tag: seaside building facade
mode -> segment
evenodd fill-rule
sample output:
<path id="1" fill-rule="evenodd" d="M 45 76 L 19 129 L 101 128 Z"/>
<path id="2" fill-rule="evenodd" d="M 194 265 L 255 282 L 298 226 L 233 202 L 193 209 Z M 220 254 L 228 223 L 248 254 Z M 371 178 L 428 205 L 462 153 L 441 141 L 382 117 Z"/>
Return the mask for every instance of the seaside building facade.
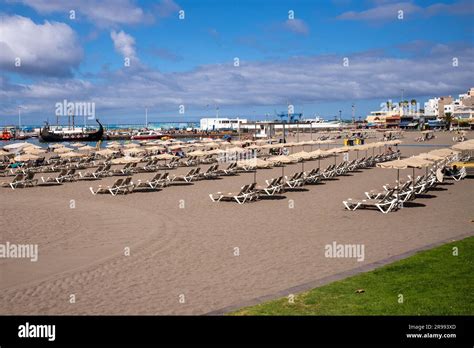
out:
<path id="1" fill-rule="evenodd" d="M 233 119 L 229 118 L 219 118 L 202 118 L 200 121 L 200 129 L 204 131 L 227 130 L 238 130 L 242 124 L 247 124 L 247 119 L 243 119 L 237 118 Z"/>

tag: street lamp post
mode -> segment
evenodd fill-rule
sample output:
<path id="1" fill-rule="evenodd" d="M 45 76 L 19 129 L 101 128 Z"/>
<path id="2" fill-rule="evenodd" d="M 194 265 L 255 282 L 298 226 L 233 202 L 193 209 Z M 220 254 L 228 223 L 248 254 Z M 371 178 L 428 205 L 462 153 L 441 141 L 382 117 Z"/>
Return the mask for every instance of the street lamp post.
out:
<path id="1" fill-rule="evenodd" d="M 18 129 L 21 130 L 21 109 L 25 109 L 27 108 L 20 105 L 18 107 Z"/>

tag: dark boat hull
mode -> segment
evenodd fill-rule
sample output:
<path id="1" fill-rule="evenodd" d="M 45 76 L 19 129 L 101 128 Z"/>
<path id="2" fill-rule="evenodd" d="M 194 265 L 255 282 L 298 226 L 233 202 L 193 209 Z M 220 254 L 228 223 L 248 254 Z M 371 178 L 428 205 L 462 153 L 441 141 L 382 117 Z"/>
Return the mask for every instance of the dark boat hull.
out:
<path id="1" fill-rule="evenodd" d="M 72 135 L 60 134 L 56 134 L 50 131 L 48 127 L 43 127 L 40 132 L 39 137 L 40 141 L 45 142 L 56 142 L 71 141 L 92 142 L 102 140 L 104 131 L 102 124 L 97 120 L 95 121 L 99 124 L 99 128 L 96 132 L 86 133 L 81 133 Z"/>

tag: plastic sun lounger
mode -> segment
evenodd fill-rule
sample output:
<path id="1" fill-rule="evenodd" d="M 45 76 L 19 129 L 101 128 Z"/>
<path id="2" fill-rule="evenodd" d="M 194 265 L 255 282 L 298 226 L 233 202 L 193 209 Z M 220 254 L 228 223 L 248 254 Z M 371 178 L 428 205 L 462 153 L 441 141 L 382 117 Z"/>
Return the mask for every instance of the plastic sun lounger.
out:
<path id="1" fill-rule="evenodd" d="M 233 162 L 229 164 L 227 168 L 223 169 L 221 169 L 217 170 L 217 174 L 220 175 L 235 175 L 236 173 L 237 167 L 237 163 L 235 162 Z"/>
<path id="2" fill-rule="evenodd" d="M 218 192 L 215 194 L 209 194 L 209 196 L 213 202 L 228 201 L 236 201 L 239 205 L 243 204 L 247 201 L 253 200 L 258 198 L 258 193 L 255 189 L 256 185 L 255 183 L 251 184 L 242 186 L 240 191 L 237 193 L 226 193 Z"/>
<path id="3" fill-rule="evenodd" d="M 264 193 L 268 196 L 272 196 L 282 191 L 283 185 L 282 183 L 283 177 L 277 177 L 266 181 L 267 186 L 256 186 L 255 189 L 260 194 Z"/>
<path id="4" fill-rule="evenodd" d="M 56 177 L 47 177 L 46 179 L 43 177 L 41 177 L 42 182 L 52 184 L 50 183 L 57 184 L 62 184 L 62 183 L 67 176 L 68 172 L 68 170 L 66 169 L 62 169 Z"/>
<path id="5" fill-rule="evenodd" d="M 206 172 L 198 174 L 201 175 L 199 176 L 205 179 L 212 179 L 216 178 L 219 174 L 218 173 L 218 164 L 214 164 L 209 167 Z"/>
<path id="6" fill-rule="evenodd" d="M 342 203 L 348 210 L 353 211 L 359 208 L 366 208 L 375 207 L 383 213 L 386 214 L 396 208 L 397 204 L 397 197 L 391 197 L 389 198 L 380 200 L 374 199 L 370 199 L 354 200 L 350 198 Z"/>
<path id="7" fill-rule="evenodd" d="M 12 188 L 13 190 L 17 188 L 31 187 L 37 185 L 38 180 L 34 178 L 35 173 L 33 172 L 29 172 L 28 174 L 18 173 L 13 179 L 10 183 L 3 183 L 2 186 L 8 186 Z"/>
<path id="8" fill-rule="evenodd" d="M 455 181 L 459 181 L 463 179 L 467 176 L 467 171 L 465 167 L 462 167 L 459 171 L 458 173 L 451 175 L 446 175 L 445 177 L 448 179 L 454 179 Z"/>
<path id="9" fill-rule="evenodd" d="M 160 188 L 167 186 L 168 182 L 168 173 L 157 173 L 152 179 L 148 180 L 147 180 L 143 182 L 140 180 L 135 184 L 133 190 L 148 189 L 154 190 L 158 190 Z"/>
<path id="10" fill-rule="evenodd" d="M 191 182 L 191 181 L 199 176 L 200 168 L 201 167 L 199 167 L 189 171 L 187 174 L 181 175 L 174 175 L 172 179 L 171 180 L 172 182 L 176 181 L 180 181 Z"/>
<path id="11" fill-rule="evenodd" d="M 100 185 L 99 186 L 95 192 L 91 186 L 90 190 L 94 196 L 95 195 L 101 193 L 109 193 L 113 196 L 115 196 L 120 193 L 124 194 L 132 192 L 134 186 L 131 180 L 133 178 L 130 176 L 124 179 L 117 179 L 114 183 L 114 184 L 110 186 L 104 187 Z"/>
<path id="12" fill-rule="evenodd" d="M 102 172 L 104 168 L 104 166 L 102 165 L 98 167 L 97 168 L 94 172 L 84 172 L 86 173 L 79 172 L 79 180 L 97 180 Z"/>
<path id="13" fill-rule="evenodd" d="M 335 165 L 330 165 L 321 173 L 324 179 L 327 179 L 335 176 L 336 174 Z"/>
<path id="14" fill-rule="evenodd" d="M 297 172 L 290 178 L 289 178 L 285 176 L 285 184 L 290 188 L 296 188 L 294 187 L 302 186 L 304 183 L 304 172 Z"/>

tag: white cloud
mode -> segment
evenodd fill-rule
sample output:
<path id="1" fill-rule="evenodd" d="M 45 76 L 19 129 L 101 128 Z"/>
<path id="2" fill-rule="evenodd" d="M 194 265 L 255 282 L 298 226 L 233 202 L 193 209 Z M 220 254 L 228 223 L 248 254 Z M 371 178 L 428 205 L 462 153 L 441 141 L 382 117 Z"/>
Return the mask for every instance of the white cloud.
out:
<path id="1" fill-rule="evenodd" d="M 135 40 L 131 35 L 125 33 L 123 30 L 119 32 L 112 30 L 111 33 L 111 38 L 114 44 L 115 50 L 119 53 L 125 58 L 136 59 Z"/>
<path id="2" fill-rule="evenodd" d="M 237 68 L 231 63 L 206 65 L 186 72 L 163 73 L 142 65 L 134 65 L 130 68 L 103 72 L 90 82 L 70 79 L 63 80 L 49 79 L 26 85 L 3 83 L 5 100 L 25 100 L 25 105 L 29 107 L 25 114 L 40 110 L 41 117 L 54 111 L 54 103 L 63 99 L 95 101 L 98 115 L 130 116 L 140 114 L 143 105 L 175 115 L 180 104 L 186 105 L 186 111 L 208 105 L 220 104 L 221 108 L 237 106 L 245 111 L 254 106 L 266 106 L 271 110 L 276 105 L 285 104 L 288 99 L 297 104 L 381 98 L 385 99 L 391 97 L 403 88 L 406 95 L 413 97 L 462 93 L 472 86 L 474 76 L 473 47 L 451 47 L 447 50 L 437 49 L 422 56 L 412 56 L 404 58 L 382 56 L 378 54 L 362 52 L 358 55 L 349 56 L 349 67 L 343 67 L 343 57 L 334 55 L 302 57 L 273 61 L 248 61 Z M 4 102 L 0 107 L 0 113 L 15 114 L 15 103 Z M 459 58 L 459 67 L 452 67 L 452 56 Z"/>
<path id="3" fill-rule="evenodd" d="M 12 2 L 20 2 L 31 7 L 41 14 L 46 14 L 60 12 L 69 15 L 70 10 L 76 10 L 76 18 L 83 16 L 88 18 L 100 27 L 106 27 L 118 24 L 137 24 L 150 21 L 151 17 L 144 12 L 143 9 L 135 5 L 133 1 L 127 0 L 71 0 L 67 1 L 61 0 L 9 0 Z"/>
<path id="4" fill-rule="evenodd" d="M 358 12 L 356 11 L 352 11 L 344 12 L 336 18 L 343 20 L 398 20 L 398 11 L 402 9 L 405 18 L 409 18 L 410 15 L 434 16 L 440 14 L 463 15 L 468 15 L 474 13 L 474 8 L 472 0 L 462 0 L 448 4 L 444 3 L 435 3 L 425 7 L 419 6 L 410 1 L 378 0 L 374 2 L 376 6 L 367 10 Z"/>
<path id="5" fill-rule="evenodd" d="M 283 24 L 286 29 L 298 34 L 302 34 L 305 35 L 309 34 L 309 29 L 307 25 L 303 20 L 299 19 L 289 19 Z"/>
<path id="6" fill-rule="evenodd" d="M 172 0 L 163 0 L 155 6 L 155 9 L 158 16 L 162 18 L 171 16 L 171 15 L 175 14 L 177 15 L 179 10 L 182 8 L 176 3 Z"/>
<path id="7" fill-rule="evenodd" d="M 31 19 L 20 16 L 2 16 L 0 19 L 0 50 L 2 53 L 0 56 L 0 68 L 10 71 L 27 74 L 37 74 L 57 76 L 71 75 L 72 69 L 77 68 L 81 61 L 83 56 L 83 51 L 78 42 L 76 34 L 67 24 L 62 23 L 45 21 L 43 24 L 36 24 Z M 21 66 L 15 67 L 15 58 L 20 58 Z"/>

